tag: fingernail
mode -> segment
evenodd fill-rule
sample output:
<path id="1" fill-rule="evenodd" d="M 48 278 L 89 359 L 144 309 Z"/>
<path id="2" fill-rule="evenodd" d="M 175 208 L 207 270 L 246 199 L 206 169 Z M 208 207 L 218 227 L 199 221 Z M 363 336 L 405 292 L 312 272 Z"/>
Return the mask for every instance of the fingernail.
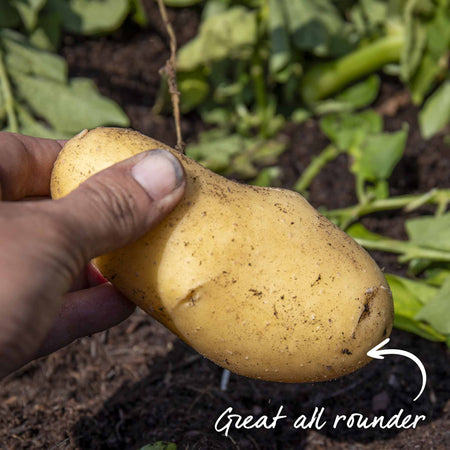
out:
<path id="1" fill-rule="evenodd" d="M 183 183 L 184 179 L 184 171 L 178 159 L 168 151 L 161 149 L 155 149 L 147 153 L 145 157 L 134 166 L 131 171 L 133 177 L 154 201 L 160 200 L 168 195 Z"/>

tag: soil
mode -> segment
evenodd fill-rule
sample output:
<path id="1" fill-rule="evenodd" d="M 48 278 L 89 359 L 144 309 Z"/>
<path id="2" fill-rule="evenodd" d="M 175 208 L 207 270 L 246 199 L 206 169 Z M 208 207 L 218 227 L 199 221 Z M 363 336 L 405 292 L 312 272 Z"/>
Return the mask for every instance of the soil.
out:
<path id="1" fill-rule="evenodd" d="M 11 449 L 135 449 L 158 440 L 174 442 L 182 449 L 450 449 L 450 400 L 449 353 L 444 344 L 430 342 L 408 333 L 394 330 L 389 347 L 412 352 L 424 363 L 428 377 L 426 390 L 416 402 L 412 401 L 420 389 L 421 379 L 417 366 L 405 357 L 393 356 L 372 363 L 357 372 L 335 381 L 313 384 L 284 384 L 263 382 L 232 375 L 226 392 L 220 389 L 222 370 L 196 353 L 147 315 L 138 311 L 120 325 L 107 332 L 84 338 L 45 358 L 30 364 L 0 383 L 0 447 Z M 169 55 L 167 39 L 154 1 L 145 1 L 151 23 L 143 30 L 129 23 L 113 36 L 90 38 L 66 36 L 62 53 L 69 61 L 71 76 L 89 76 L 95 80 L 101 92 L 117 101 L 129 115 L 132 127 L 172 145 L 176 144 L 174 126 L 171 117 L 153 115 L 152 110 L 159 84 L 159 70 Z M 434 188 L 450 188 L 450 148 L 441 135 L 427 142 L 421 139 L 417 124 L 417 108 L 412 106 L 404 89 L 392 79 L 385 78 L 376 107 L 384 115 L 386 130 L 398 130 L 405 122 L 409 124 L 410 134 L 405 157 L 399 164 L 390 180 L 392 195 L 424 192 Z M 281 158 L 284 187 L 292 187 L 300 173 L 327 143 L 314 119 L 299 125 L 289 124 L 284 131 L 291 144 Z M 312 184 L 309 199 L 314 206 L 332 208 L 349 206 L 355 202 L 354 183 L 346 157 L 342 156 L 327 166 Z M 415 429 L 360 429 L 356 427 L 332 426 L 336 415 L 350 415 L 357 412 L 369 417 L 384 415 L 388 419 L 401 411 L 406 415 L 426 417 Z M 274 429 L 231 429 L 228 437 L 214 430 L 215 422 L 229 406 L 235 414 L 273 417 L 282 405 L 285 417 Z M 370 230 L 399 239 L 405 238 L 404 219 L 413 216 L 395 211 L 364 218 L 363 222 Z M 169 12 L 179 41 L 183 44 L 195 34 L 198 24 L 198 13 L 194 8 Z M 295 429 L 294 422 L 301 414 L 311 418 L 315 408 L 324 408 L 320 422 L 327 421 L 322 429 Z M 192 141 L 203 127 L 195 113 L 183 117 L 182 129 L 185 140 Z M 373 257 L 388 272 L 405 274 L 405 269 L 393 256 L 374 251 Z"/>

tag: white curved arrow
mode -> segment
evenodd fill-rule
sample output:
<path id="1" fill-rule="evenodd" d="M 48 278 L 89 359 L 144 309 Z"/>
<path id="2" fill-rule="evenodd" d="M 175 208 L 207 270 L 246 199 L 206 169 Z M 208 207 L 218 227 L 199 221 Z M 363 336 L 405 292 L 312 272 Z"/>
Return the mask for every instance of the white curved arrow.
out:
<path id="1" fill-rule="evenodd" d="M 420 397 L 424 390 L 426 385 L 427 377 L 426 371 L 424 366 L 420 359 L 413 354 L 409 352 L 403 350 L 397 349 L 387 349 L 381 350 L 381 348 L 389 342 L 391 338 L 387 338 L 379 344 L 367 352 L 367 356 L 377 359 L 384 359 L 384 355 L 399 355 L 407 357 L 413 360 L 418 366 L 421 372 L 422 376 L 422 387 L 418 395 L 412 400 L 415 401 Z"/>

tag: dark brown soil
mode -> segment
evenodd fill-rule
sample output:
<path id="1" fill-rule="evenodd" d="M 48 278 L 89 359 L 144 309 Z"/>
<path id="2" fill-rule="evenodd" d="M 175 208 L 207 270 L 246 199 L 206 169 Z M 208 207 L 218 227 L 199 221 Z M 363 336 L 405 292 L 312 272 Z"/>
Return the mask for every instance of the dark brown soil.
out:
<path id="1" fill-rule="evenodd" d="M 404 357 L 393 356 L 374 362 L 357 372 L 336 381 L 314 384 L 283 384 L 255 381 L 232 374 L 227 391 L 220 391 L 221 369 L 197 354 L 143 312 L 137 312 L 130 319 L 108 332 L 82 339 L 46 358 L 31 364 L 0 383 L 0 448 L 16 449 L 133 449 L 158 440 L 174 442 L 183 449 L 450 449 L 450 385 L 448 351 L 444 345 L 427 341 L 407 333 L 394 330 L 389 347 L 413 352 L 425 365 L 428 376 L 426 391 L 416 402 L 412 401 L 420 389 L 421 378 L 417 366 Z M 176 142 L 172 118 L 153 116 L 152 109 L 159 83 L 158 73 L 168 55 L 167 40 L 154 2 L 146 1 L 152 24 L 144 31 L 129 24 L 114 36 L 91 39 L 67 37 L 62 52 L 69 62 L 72 75 L 93 77 L 102 92 L 119 102 L 131 118 L 132 127 L 172 145 Z M 386 78 L 377 106 L 384 115 L 386 130 L 398 130 L 405 121 L 411 126 L 406 156 L 397 167 L 391 180 L 391 194 L 423 192 L 435 187 L 450 187 L 450 149 L 439 136 L 426 143 L 420 137 L 416 121 L 417 108 L 411 105 L 401 86 Z M 290 148 L 281 158 L 284 186 L 291 187 L 311 158 L 327 145 L 316 121 L 310 120 L 301 125 L 288 125 L 284 132 L 290 138 Z M 348 169 L 349 161 L 343 155 L 327 167 L 313 182 L 309 199 L 313 205 L 331 208 L 348 206 L 355 202 L 354 183 Z M 370 417 L 383 415 L 388 418 L 403 409 L 405 415 L 425 414 L 426 420 L 415 429 L 363 429 L 339 427 L 333 430 L 332 423 L 337 414 L 359 413 Z M 215 431 L 214 424 L 222 412 L 230 405 L 236 414 L 273 417 L 281 406 L 286 417 L 273 429 L 231 430 L 228 438 Z M 371 230 L 396 238 L 405 238 L 403 213 L 397 211 L 366 217 L 363 223 Z M 198 22 L 196 10 L 183 10 L 170 14 L 181 44 L 195 34 Z M 328 422 L 322 429 L 293 429 L 294 420 L 301 414 L 311 417 L 315 407 L 325 409 L 322 418 Z M 182 120 L 185 140 L 193 140 L 203 125 L 193 113 Z M 373 253 L 377 262 L 389 272 L 405 273 L 404 267 L 398 264 L 395 256 Z"/>

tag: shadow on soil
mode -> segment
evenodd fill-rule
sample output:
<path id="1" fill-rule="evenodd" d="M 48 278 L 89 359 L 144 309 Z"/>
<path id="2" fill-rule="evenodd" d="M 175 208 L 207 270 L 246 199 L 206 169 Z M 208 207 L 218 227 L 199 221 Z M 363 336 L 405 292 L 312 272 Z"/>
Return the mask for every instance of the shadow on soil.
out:
<path id="1" fill-rule="evenodd" d="M 310 421 L 316 408 L 318 413 L 324 407 L 323 414 L 315 424 L 327 423 L 318 432 L 340 442 L 366 442 L 389 439 L 399 433 L 399 429 L 359 429 L 342 425 L 332 428 L 336 415 L 358 413 L 370 418 L 382 415 L 389 419 L 403 408 L 403 415 L 426 415 L 425 424 L 439 417 L 450 394 L 450 381 L 447 375 L 448 361 L 445 346 L 429 342 L 406 333 L 394 331 L 388 346 L 412 352 L 424 363 L 428 374 L 427 388 L 416 402 L 411 401 L 420 390 L 421 379 L 418 367 L 405 357 L 389 356 L 383 360 L 373 362 L 358 372 L 332 382 L 296 385 L 262 382 L 232 375 L 226 393 L 220 390 L 221 369 L 198 355 L 179 340 L 165 357 L 156 358 L 149 367 L 151 374 L 133 385 L 124 385 L 118 389 L 95 415 L 81 418 L 71 431 L 80 449 L 103 448 L 139 448 L 146 444 L 161 440 L 175 442 L 179 448 L 200 449 L 276 449 L 304 447 L 308 431 L 294 428 L 294 421 L 302 414 Z M 286 418 L 279 420 L 274 429 L 237 430 L 231 425 L 228 438 L 215 431 L 215 422 L 230 405 L 235 413 L 243 416 L 252 415 L 257 418 L 267 414 L 270 424 L 282 404 Z M 223 420 L 220 425 L 225 426 L 227 421 Z"/>

